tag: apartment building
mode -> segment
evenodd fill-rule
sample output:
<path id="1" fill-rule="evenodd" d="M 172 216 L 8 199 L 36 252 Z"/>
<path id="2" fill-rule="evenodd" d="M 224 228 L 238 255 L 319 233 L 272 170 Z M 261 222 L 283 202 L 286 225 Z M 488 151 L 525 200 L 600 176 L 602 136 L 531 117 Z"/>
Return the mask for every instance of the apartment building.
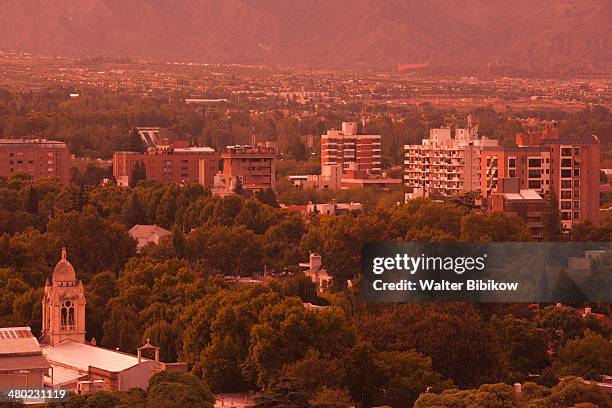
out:
<path id="1" fill-rule="evenodd" d="M 156 146 L 148 149 L 146 153 L 134 152 L 114 152 L 113 157 L 113 174 L 119 185 L 125 186 L 132 185 L 136 167 L 140 166 L 143 171 L 146 180 L 155 180 L 163 182 L 174 182 L 179 183 L 186 182 L 199 183 L 207 187 L 212 187 L 214 176 L 219 170 L 219 155 L 210 147 L 188 147 L 183 143 L 173 143 L 167 140 L 158 141 Z"/>
<path id="2" fill-rule="evenodd" d="M 479 138 L 477 126 L 471 124 L 471 119 L 467 128 L 455 129 L 455 134 L 453 139 L 451 128 L 430 129 L 430 137 L 422 140 L 422 145 L 405 145 L 404 176 L 405 186 L 422 191 L 425 196 L 433 192 L 445 195 L 451 195 L 462 192 L 479 191 L 481 187 L 481 166 L 480 162 L 482 149 L 486 147 L 493 147 L 498 145 L 497 141 L 485 137 Z"/>
<path id="3" fill-rule="evenodd" d="M 531 189 L 545 196 L 554 190 L 559 201 L 559 207 L 564 228 L 568 230 L 578 223 L 588 220 L 596 224 L 599 222 L 600 166 L 600 139 L 596 136 L 569 138 L 561 138 L 554 123 L 539 132 L 520 133 L 516 135 L 516 147 L 488 147 L 482 151 L 482 174 L 481 189 L 483 196 L 487 197 L 499 190 L 499 179 L 509 177 L 519 178 L 520 189 Z"/>
<path id="4" fill-rule="evenodd" d="M 43 139 L 0 139 L 0 176 L 8 176 L 15 173 L 26 173 L 30 175 L 34 178 L 57 177 L 65 182 L 69 182 L 69 177 L 70 154 L 67 144 L 63 142 Z"/>
<path id="5" fill-rule="evenodd" d="M 381 135 L 357 134 L 357 122 L 342 122 L 342 130 L 329 130 L 321 139 L 321 166 L 336 165 L 340 165 L 343 170 L 348 169 L 350 163 L 355 163 L 359 172 L 365 177 L 372 175 L 377 175 L 381 173 Z"/>
<path id="6" fill-rule="evenodd" d="M 275 191 L 275 181 L 276 175 L 275 160 L 276 156 L 274 148 L 269 147 L 244 145 L 244 146 L 237 145 L 235 146 L 228 146 L 225 151 L 221 153 L 222 164 L 223 168 L 222 173 L 224 182 L 229 183 L 224 190 L 231 190 L 230 184 L 235 186 L 235 180 L 240 179 L 243 189 L 253 191 L 253 192 L 270 188 Z"/>

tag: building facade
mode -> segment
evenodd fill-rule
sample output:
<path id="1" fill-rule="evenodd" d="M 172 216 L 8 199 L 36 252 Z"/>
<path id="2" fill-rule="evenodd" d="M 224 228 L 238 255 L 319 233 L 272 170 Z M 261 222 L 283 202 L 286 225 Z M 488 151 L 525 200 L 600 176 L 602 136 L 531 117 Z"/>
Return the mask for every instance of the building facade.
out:
<path id="1" fill-rule="evenodd" d="M 157 146 L 148 149 L 146 153 L 134 152 L 114 152 L 113 157 L 113 175 L 117 181 L 118 185 L 124 186 L 133 185 L 134 179 L 137 169 L 143 172 L 146 180 L 181 183 L 187 182 L 192 183 L 199 183 L 207 187 L 212 187 L 214 175 L 218 172 L 219 160 L 218 154 L 210 147 L 179 147 L 167 140 L 163 142 L 158 142 Z"/>
<path id="2" fill-rule="evenodd" d="M 321 167 L 329 165 L 337 165 L 341 166 L 342 170 L 348 169 L 350 163 L 355 163 L 357 170 L 367 175 L 377 175 L 381 173 L 381 135 L 357 134 L 357 122 L 342 122 L 342 130 L 330 130 L 321 138 Z"/>
<path id="3" fill-rule="evenodd" d="M 43 139 L 0 139 L 0 176 L 7 176 L 17 173 L 26 173 L 30 175 L 35 179 L 49 177 L 56 177 L 65 182 L 69 182 L 70 153 L 67 144 L 63 142 Z"/>
<path id="4" fill-rule="evenodd" d="M 50 376 L 51 371 L 51 367 L 49 363 L 42 354 L 42 349 L 38 341 L 33 335 L 30 327 L 10 327 L 6 328 L 0 328 L 0 390 L 20 389 L 42 389 L 44 386 L 44 378 Z"/>
<path id="5" fill-rule="evenodd" d="M 275 149 L 268 147 L 255 147 L 247 145 L 243 146 L 228 146 L 225 151 L 221 153 L 222 165 L 222 177 L 216 178 L 223 183 L 223 190 L 228 191 L 233 191 L 239 179 L 243 189 L 255 192 L 261 190 L 270 189 L 275 190 L 276 186 L 276 166 L 275 162 L 276 158 Z"/>
<path id="6" fill-rule="evenodd" d="M 503 178 L 499 180 L 499 186 L 496 192 L 492 193 L 486 200 L 486 207 L 488 212 L 501 212 L 513 214 L 521 218 L 529 230 L 531 239 L 535 241 L 542 241 L 544 237 L 544 229 L 543 218 L 546 202 L 544 195 L 533 189 L 520 189 L 520 178 L 515 177 L 511 178 Z"/>
<path id="7" fill-rule="evenodd" d="M 600 169 L 600 139 L 596 136 L 569 138 L 561 138 L 555 125 L 551 125 L 539 132 L 520 133 L 516 135 L 516 146 L 487 148 L 482 151 L 482 170 L 483 176 L 481 186 L 483 196 L 489 196 L 498 190 L 500 178 L 518 177 L 521 189 L 532 189 L 545 196 L 554 191 L 558 201 L 563 227 L 569 231 L 575 224 L 589 220 L 596 225 L 599 221 Z"/>
<path id="8" fill-rule="evenodd" d="M 407 187 L 421 191 L 427 195 L 433 192 L 448 195 L 472 191 L 479 191 L 481 187 L 481 152 L 483 148 L 497 146 L 497 141 L 484 137 L 478 138 L 478 128 L 470 123 L 467 129 L 455 129 L 455 138 L 451 138 L 451 128 L 445 128 L 431 129 L 429 139 L 423 139 L 421 145 L 405 145 L 404 176 L 404 182 Z"/>

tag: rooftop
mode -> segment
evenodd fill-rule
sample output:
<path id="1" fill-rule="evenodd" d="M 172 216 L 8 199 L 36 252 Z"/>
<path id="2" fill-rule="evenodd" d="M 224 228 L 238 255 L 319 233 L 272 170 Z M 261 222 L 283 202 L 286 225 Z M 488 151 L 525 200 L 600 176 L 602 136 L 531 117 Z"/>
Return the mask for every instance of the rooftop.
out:
<path id="1" fill-rule="evenodd" d="M 523 190 L 520 190 L 519 193 L 504 193 L 504 198 L 507 200 L 543 200 L 542 196 L 536 191 L 534 190 L 527 189 Z"/>
<path id="2" fill-rule="evenodd" d="M 0 145 L 9 145 L 12 147 L 35 147 L 60 148 L 67 148 L 66 142 L 43 139 L 29 139 L 19 138 L 17 139 L 0 139 Z"/>
<path id="3" fill-rule="evenodd" d="M 87 372 L 90 366 L 113 372 L 119 372 L 125 370 L 138 364 L 138 357 L 116 351 L 70 341 L 65 341 L 52 347 L 47 345 L 43 347 L 43 355 L 52 363 L 59 363 L 65 367 L 70 366 L 82 371 Z"/>
<path id="4" fill-rule="evenodd" d="M 157 225 L 147 225 L 135 224 L 128 232 L 133 238 L 137 239 L 147 239 L 156 234 L 156 235 L 160 237 L 166 236 L 171 234 L 171 231 L 168 230 Z"/>
<path id="5" fill-rule="evenodd" d="M 0 328 L 0 357 L 5 356 L 33 355 L 41 353 L 41 349 L 37 340 L 33 335 L 30 327 L 9 327 L 5 328 Z"/>

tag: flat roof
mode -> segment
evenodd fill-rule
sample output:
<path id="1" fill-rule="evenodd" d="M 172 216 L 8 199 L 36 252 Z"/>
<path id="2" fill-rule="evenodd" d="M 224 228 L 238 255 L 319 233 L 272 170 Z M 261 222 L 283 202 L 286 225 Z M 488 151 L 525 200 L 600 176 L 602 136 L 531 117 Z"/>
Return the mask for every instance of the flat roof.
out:
<path id="1" fill-rule="evenodd" d="M 42 139 L 0 139 L 0 145 L 9 145 L 12 147 L 59 147 L 63 148 L 68 146 L 65 142 L 52 140 Z"/>
<path id="2" fill-rule="evenodd" d="M 503 195 L 505 199 L 510 200 L 539 200 L 544 201 L 543 197 L 535 190 L 524 189 L 517 193 L 504 193 Z"/>
<path id="3" fill-rule="evenodd" d="M 54 346 L 45 346 L 42 348 L 43 354 L 51 363 L 57 363 L 62 365 L 76 368 L 82 371 L 87 372 L 91 366 L 112 372 L 119 372 L 137 365 L 138 361 L 136 356 L 94 346 L 79 343 L 72 341 L 66 341 Z M 147 361 L 145 358 L 141 361 Z"/>
<path id="4" fill-rule="evenodd" d="M 33 335 L 30 327 L 9 327 L 7 328 L 0 328 L 0 357 L 7 356 L 30 355 L 37 354 L 41 354 L 41 348 L 37 340 Z"/>
<path id="5" fill-rule="evenodd" d="M 76 382 L 79 378 L 88 375 L 78 370 L 73 368 L 68 368 L 60 365 L 50 364 L 53 369 L 53 380 L 52 387 L 58 387 L 65 386 Z"/>

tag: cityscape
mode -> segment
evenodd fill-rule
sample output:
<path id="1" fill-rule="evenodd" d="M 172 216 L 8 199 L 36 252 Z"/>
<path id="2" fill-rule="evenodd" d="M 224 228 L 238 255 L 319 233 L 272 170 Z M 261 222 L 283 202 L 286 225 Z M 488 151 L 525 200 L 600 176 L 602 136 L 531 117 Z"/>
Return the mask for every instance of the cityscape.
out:
<path id="1" fill-rule="evenodd" d="M 612 63 L 601 44 L 611 33 L 599 32 L 599 13 L 611 13 L 597 1 L 550 0 L 555 16 L 577 30 L 574 20 L 591 24 L 592 32 L 575 31 L 575 42 L 553 36 L 545 58 L 517 50 L 524 38 L 503 34 L 523 24 L 516 16 L 527 8 L 521 1 L 497 20 L 506 32 L 487 26 L 494 38 L 457 51 L 457 58 L 443 55 L 447 47 L 475 41 L 476 16 L 502 12 L 497 2 L 453 0 L 464 27 L 448 29 L 448 46 L 403 12 L 404 8 L 424 17 L 435 11 L 436 23 L 453 22 L 440 0 L 424 5 L 386 0 L 337 5 L 355 18 L 366 4 L 386 32 L 402 32 L 391 15 L 411 28 L 397 57 L 366 20 L 350 39 L 330 27 L 320 35 L 331 43 L 316 52 L 298 36 L 314 36 L 295 15 L 302 14 L 312 25 L 321 24 L 321 10 L 336 10 L 334 0 L 305 6 L 237 0 L 203 9 L 186 3 L 143 6 L 139 0 L 129 7 L 95 0 L 89 9 L 79 0 L 72 7 L 39 5 L 49 23 L 26 33 L 40 17 L 32 0 L 0 9 L 0 22 L 25 17 L 0 44 L 0 406 L 61 408 L 188 407 L 281 408 L 436 408 L 571 408 L 612 407 L 612 300 L 612 254 Z M 475 243 L 511 260 L 503 271 L 520 282 L 539 282 L 532 293 L 547 293 L 542 301 L 489 302 L 475 294 L 469 302 L 444 301 L 444 297 L 372 299 L 364 294 L 371 248 L 388 244 L 394 248 L 432 248 L 453 259 L 487 259 L 454 251 Z M 121 20 L 119 9 L 127 16 L 139 10 L 153 22 L 164 13 L 185 23 L 183 30 L 164 29 L 169 39 L 142 35 L 140 23 L 118 31 L 135 43 L 127 48 L 114 30 L 107 48 L 93 40 L 97 28 L 88 13 Z M 356 48 L 354 36 L 381 45 L 378 54 L 364 44 L 371 59 L 326 54 L 342 41 Z M 208 17 L 226 21 L 228 12 L 244 25 L 244 37 L 230 24 L 224 41 Z M 193 18 L 212 24 L 205 34 L 194 34 Z M 276 19 L 280 14 L 294 23 L 297 34 L 292 35 Z M 66 40 L 65 33 L 81 33 L 83 43 Z M 171 50 L 176 39 L 183 38 L 185 50 Z M 532 6 L 540 19 L 549 5 Z M 59 43 L 49 46 L 43 33 L 52 34 Z M 401 259 L 386 252 L 378 259 Z M 213 37 L 224 44 L 203 45 Z M 499 44 L 516 40 L 508 51 Z M 191 5 L 196 16 L 182 15 Z M 272 41 L 277 30 L 286 37 Z"/>

